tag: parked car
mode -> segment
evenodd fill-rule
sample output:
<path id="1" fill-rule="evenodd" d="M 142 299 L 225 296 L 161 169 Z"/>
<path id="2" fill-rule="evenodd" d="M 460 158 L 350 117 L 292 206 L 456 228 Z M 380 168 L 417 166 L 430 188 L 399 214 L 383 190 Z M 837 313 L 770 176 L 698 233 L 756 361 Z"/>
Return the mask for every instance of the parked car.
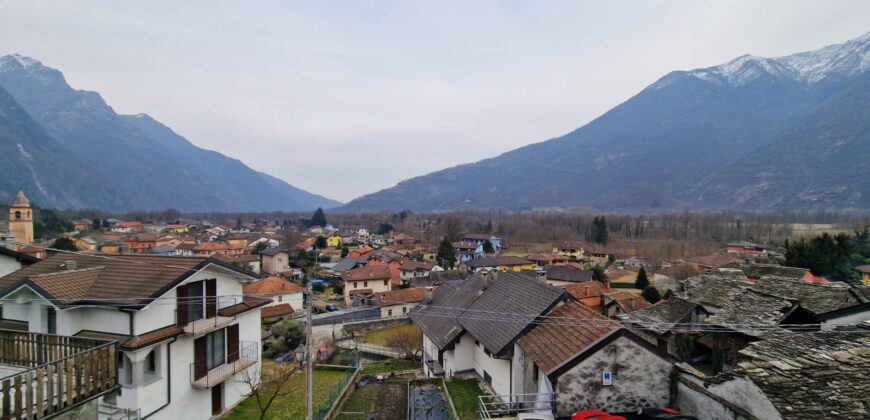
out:
<path id="1" fill-rule="evenodd" d="M 279 353 L 274 359 L 275 362 L 290 362 L 295 360 L 295 357 L 293 353 Z"/>
<path id="2" fill-rule="evenodd" d="M 601 411 L 597 410 L 584 410 L 575 413 L 571 418 L 571 420 L 627 420 L 625 417 L 612 415 L 606 412 Z"/>

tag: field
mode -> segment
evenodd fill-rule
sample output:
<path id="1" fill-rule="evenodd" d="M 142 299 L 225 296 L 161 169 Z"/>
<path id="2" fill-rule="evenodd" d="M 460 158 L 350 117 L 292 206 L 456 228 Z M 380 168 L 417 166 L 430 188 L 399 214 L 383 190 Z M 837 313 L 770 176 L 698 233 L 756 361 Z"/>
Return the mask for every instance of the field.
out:
<path id="1" fill-rule="evenodd" d="M 456 410 L 458 416 L 460 420 L 474 420 L 478 419 L 478 396 L 485 394 L 480 388 L 478 379 L 454 379 L 446 382 L 448 392 Z"/>
<path id="2" fill-rule="evenodd" d="M 406 417 L 407 407 L 407 384 L 403 382 L 388 382 L 380 384 L 370 384 L 360 389 L 354 389 L 337 413 L 336 419 L 347 420 L 372 418 L 377 419 L 401 419 Z"/>
<path id="3" fill-rule="evenodd" d="M 412 361 L 400 359 L 389 359 L 389 360 L 369 362 L 364 365 L 362 371 L 363 374 L 382 374 L 399 371 L 402 371 L 421 368 L 421 362 L 417 361 Z"/>
<path id="4" fill-rule="evenodd" d="M 286 382 L 283 389 L 291 392 L 290 394 L 276 399 L 270 408 L 266 418 L 273 419 L 287 419 L 304 418 L 306 409 L 305 386 L 305 374 L 300 372 L 295 375 Z M 337 370 L 315 369 L 313 382 L 314 390 L 314 403 L 317 408 L 328 397 L 329 393 L 345 373 Z M 258 418 L 260 412 L 255 399 L 249 397 L 243 401 L 224 418 L 229 419 L 236 419 L 240 420 Z M 263 360 L 264 372 L 270 372 L 270 367 L 276 363 L 269 360 Z"/>
<path id="5" fill-rule="evenodd" d="M 398 331 L 404 331 L 409 330 L 422 335 L 422 331 L 415 324 L 402 324 L 396 326 L 375 330 L 370 331 L 366 334 L 365 341 L 368 343 L 383 345 L 388 345 L 387 340 L 390 335 Z"/>

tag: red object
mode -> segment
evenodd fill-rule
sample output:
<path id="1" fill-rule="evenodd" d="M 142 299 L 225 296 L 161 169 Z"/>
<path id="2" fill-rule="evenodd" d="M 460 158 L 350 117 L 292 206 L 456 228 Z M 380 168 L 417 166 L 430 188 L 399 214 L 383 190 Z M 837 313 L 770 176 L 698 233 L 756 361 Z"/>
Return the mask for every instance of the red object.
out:
<path id="1" fill-rule="evenodd" d="M 596 410 L 583 410 L 575 413 L 571 418 L 571 420 L 628 420 L 621 416 L 614 416 L 602 411 Z"/>
<path id="2" fill-rule="evenodd" d="M 661 408 L 660 410 L 669 414 L 677 415 L 681 413 L 677 410 L 671 408 L 667 408 L 667 407 L 665 408 Z"/>

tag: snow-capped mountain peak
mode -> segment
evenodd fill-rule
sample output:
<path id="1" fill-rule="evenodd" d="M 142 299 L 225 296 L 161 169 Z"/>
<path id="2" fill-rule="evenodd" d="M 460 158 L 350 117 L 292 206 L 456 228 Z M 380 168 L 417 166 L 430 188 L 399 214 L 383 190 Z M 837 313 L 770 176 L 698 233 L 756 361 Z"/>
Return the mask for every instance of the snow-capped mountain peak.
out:
<path id="1" fill-rule="evenodd" d="M 37 60 L 18 54 L 11 54 L 0 57 L 0 71 L 15 69 L 28 69 L 34 67 L 42 66 L 42 63 Z"/>

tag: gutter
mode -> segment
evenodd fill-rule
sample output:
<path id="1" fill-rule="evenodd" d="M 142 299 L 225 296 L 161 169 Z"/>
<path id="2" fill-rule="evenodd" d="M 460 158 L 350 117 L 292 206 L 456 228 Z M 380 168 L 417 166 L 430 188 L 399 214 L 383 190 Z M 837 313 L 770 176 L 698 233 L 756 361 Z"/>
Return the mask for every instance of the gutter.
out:
<path id="1" fill-rule="evenodd" d="M 167 359 L 166 363 L 167 369 L 167 394 L 166 403 L 153 411 L 147 415 L 140 418 L 143 420 L 151 416 L 165 408 L 170 405 L 171 401 L 171 382 L 172 378 L 171 371 L 172 373 L 171 362 L 171 344 L 177 341 L 177 337 L 173 337 L 173 339 L 167 343 Z"/>

